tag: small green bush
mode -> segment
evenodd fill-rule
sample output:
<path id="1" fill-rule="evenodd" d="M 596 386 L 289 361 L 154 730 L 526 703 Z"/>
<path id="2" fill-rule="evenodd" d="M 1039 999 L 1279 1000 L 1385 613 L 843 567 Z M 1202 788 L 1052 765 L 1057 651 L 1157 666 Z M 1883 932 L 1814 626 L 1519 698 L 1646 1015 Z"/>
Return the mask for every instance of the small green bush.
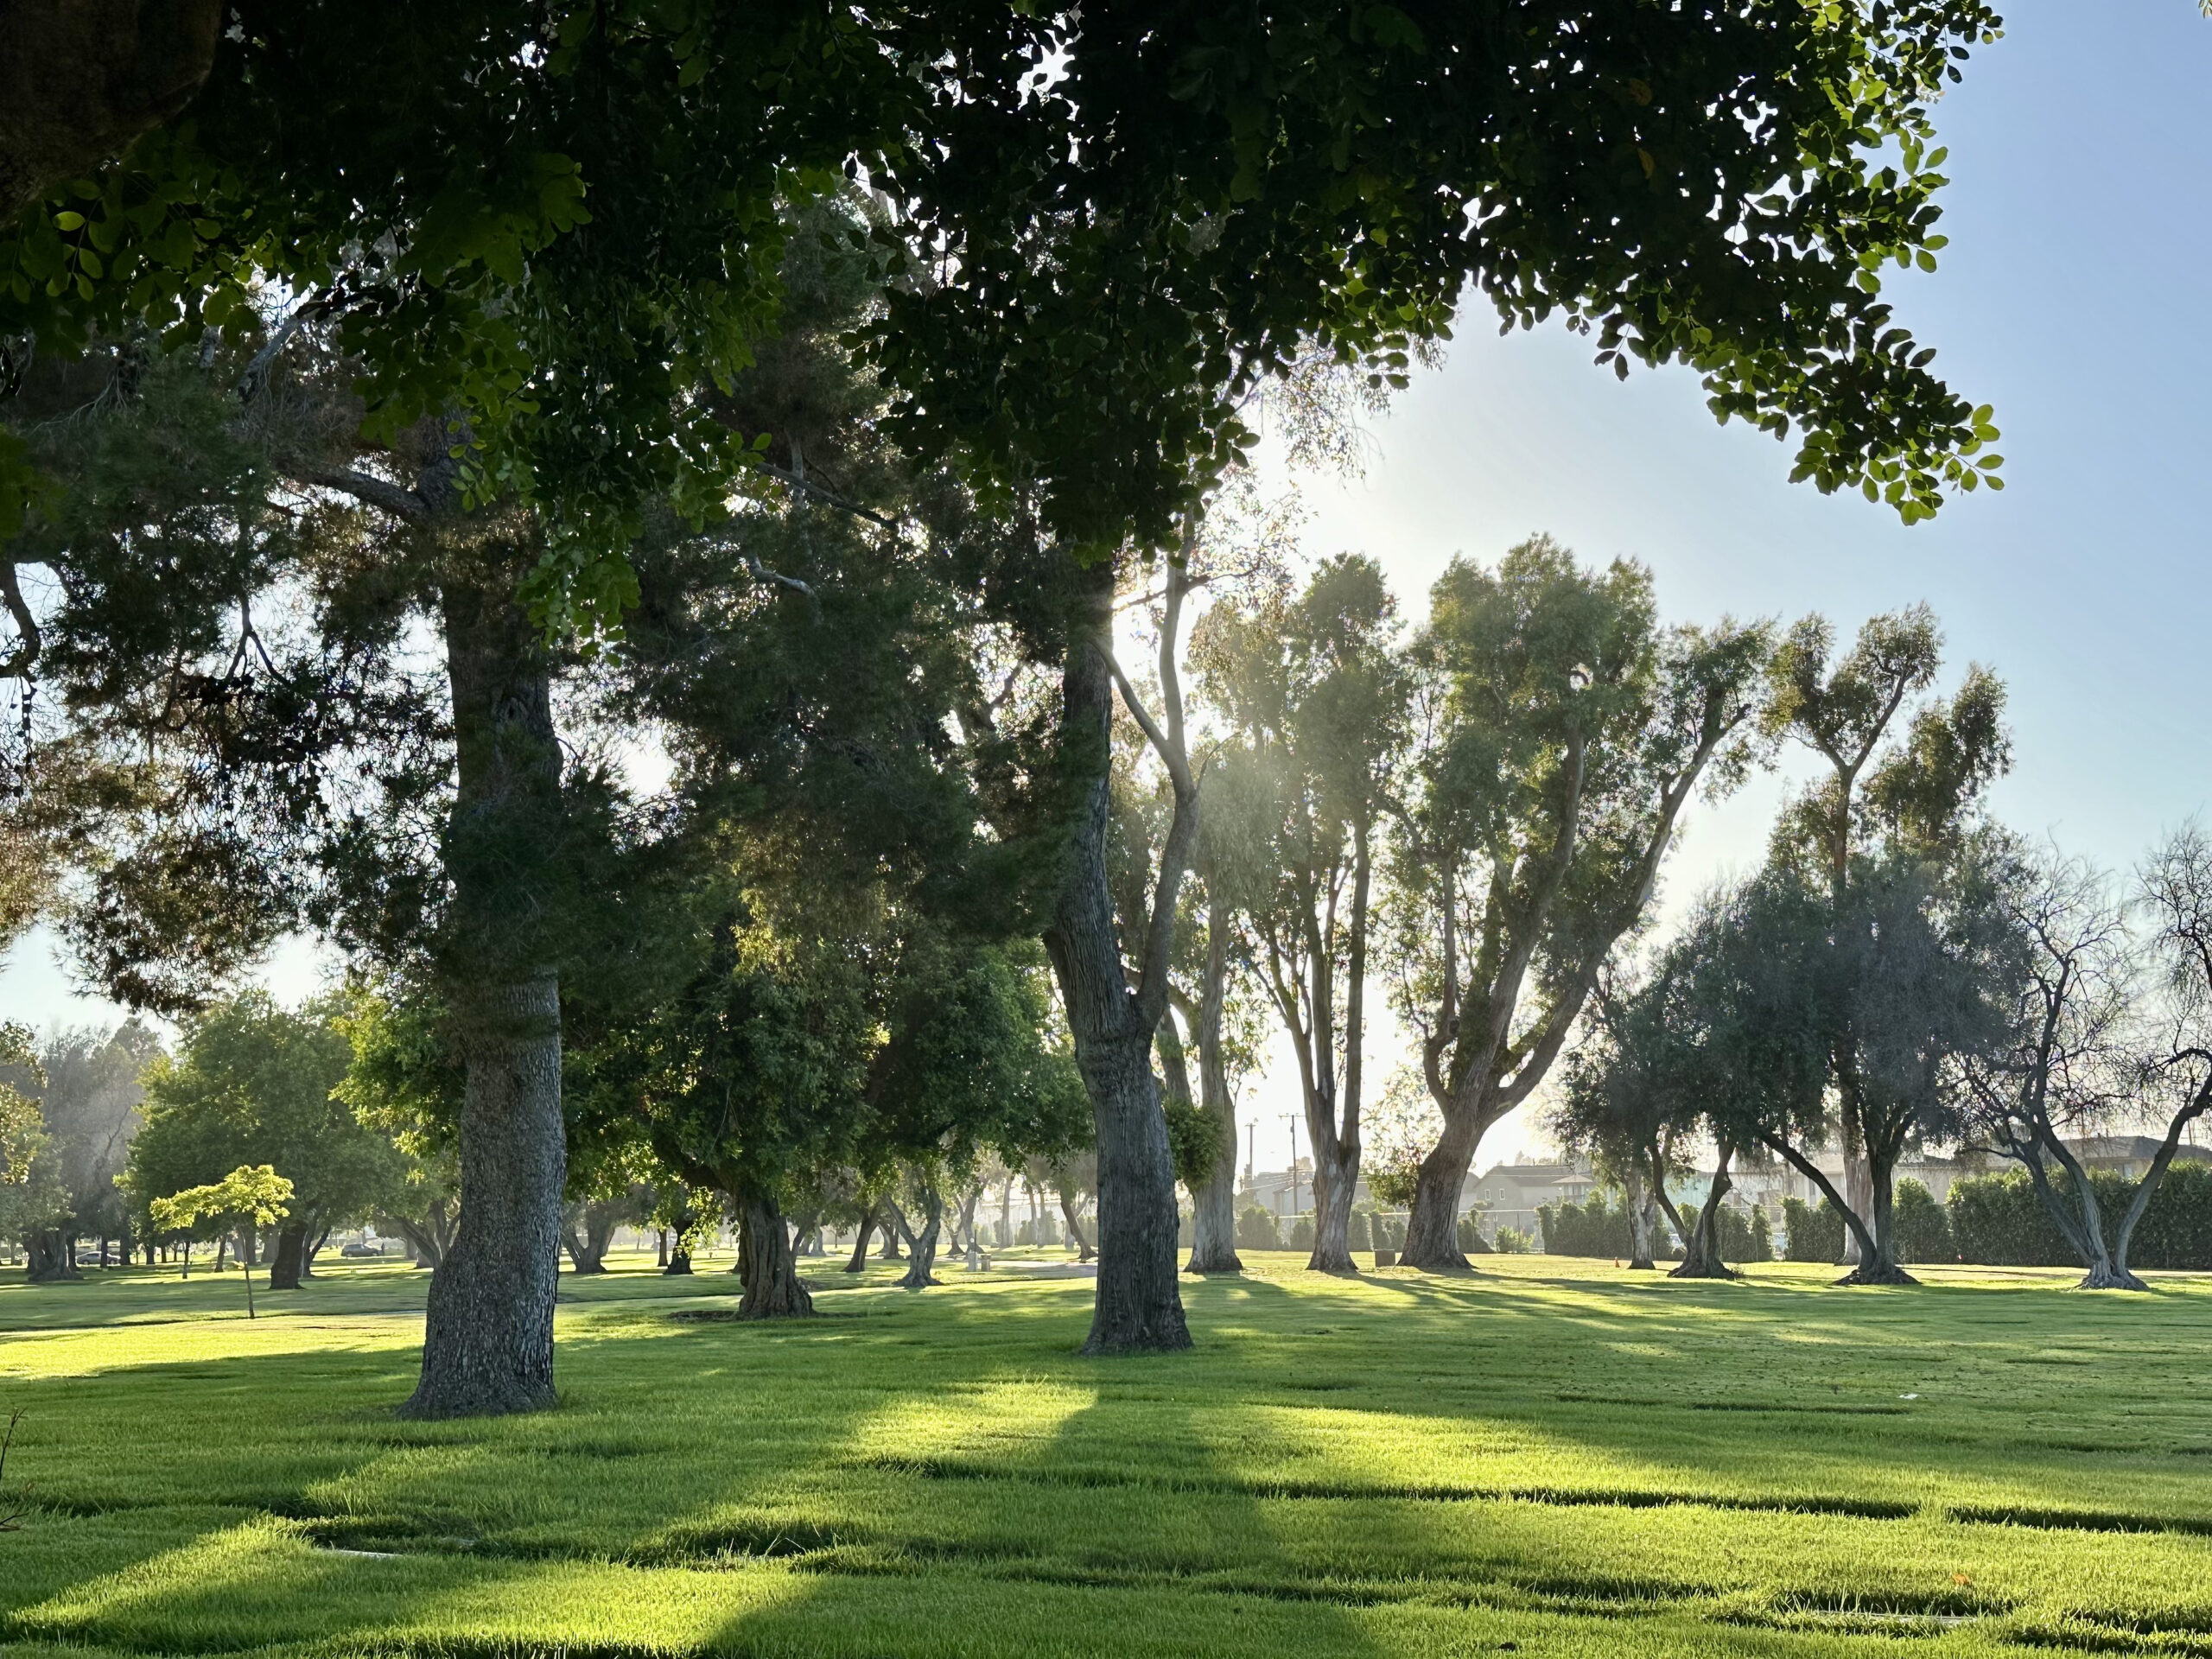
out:
<path id="1" fill-rule="evenodd" d="M 1314 1244 L 1316 1233 L 1314 1223 L 1310 1215 L 1300 1214 L 1294 1222 L 1288 1240 L 1289 1248 L 1294 1250 L 1311 1251 Z"/>
<path id="2" fill-rule="evenodd" d="M 1272 1213 L 1257 1205 L 1248 1206 L 1239 1216 L 1236 1230 L 1236 1241 L 1239 1249 L 1278 1250 L 1284 1248 L 1276 1218 Z"/>
<path id="3" fill-rule="evenodd" d="M 1494 1253 L 1492 1246 L 1482 1235 L 1477 1217 L 1472 1213 L 1461 1215 L 1457 1224 L 1458 1243 L 1463 1254 L 1471 1255 Z"/>
<path id="4" fill-rule="evenodd" d="M 1364 1208 L 1353 1211 L 1349 1219 L 1347 1236 L 1348 1248 L 1353 1251 L 1369 1251 L 1373 1248 L 1370 1211 Z"/>
<path id="5" fill-rule="evenodd" d="M 1838 1263 L 1844 1254 L 1845 1224 L 1841 1213 L 1824 1198 L 1817 1208 L 1791 1196 L 1783 1199 L 1784 1259 L 1793 1262 Z"/>
<path id="6" fill-rule="evenodd" d="M 1497 1232 L 1495 1244 L 1497 1252 L 1503 1254 L 1517 1254 L 1532 1253 L 1535 1246 L 1535 1238 L 1524 1230 L 1510 1227 L 1501 1227 Z"/>
<path id="7" fill-rule="evenodd" d="M 1909 1178 L 1897 1182 L 1892 1198 L 1892 1243 L 1898 1261 L 1906 1263 L 1956 1261 L 1957 1255 L 1948 1217 L 1923 1183 Z"/>

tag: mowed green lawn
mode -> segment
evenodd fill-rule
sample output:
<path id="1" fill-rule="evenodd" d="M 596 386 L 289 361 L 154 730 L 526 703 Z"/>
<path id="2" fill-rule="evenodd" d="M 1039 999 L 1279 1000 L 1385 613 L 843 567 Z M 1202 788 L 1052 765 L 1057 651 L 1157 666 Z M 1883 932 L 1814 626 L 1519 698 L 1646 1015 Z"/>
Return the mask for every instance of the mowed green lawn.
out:
<path id="1" fill-rule="evenodd" d="M 817 1265 L 822 1319 L 767 1327 L 685 1317 L 728 1308 L 728 1274 L 668 1281 L 639 1262 L 601 1279 L 563 1281 L 560 1411 L 527 1419 L 423 1425 L 391 1417 L 413 1381 L 423 1279 L 394 1266 L 341 1267 L 247 1323 L 238 1274 L 105 1274 L 79 1287 L 33 1287 L 0 1274 L 0 1413 L 23 1411 L 0 1515 L 27 1501 L 20 1530 L 0 1535 L 0 1653 L 920 1655 L 1932 1654 L 2063 1649 L 2212 1653 L 2212 1283 L 2171 1277 L 2144 1298 L 2069 1294 L 2064 1274 L 1952 1271 L 1922 1290 L 1829 1290 L 1817 1271 L 1771 1266 L 1739 1285 L 1686 1284 L 1549 1257 L 1487 1259 L 1483 1276 L 1444 1282 L 1400 1271 L 1321 1280 L 1281 1255 L 1239 1281 L 1185 1281 L 1197 1351 L 1146 1360 L 1083 1360 L 1090 1282 L 948 1270 L 946 1287 L 918 1295 Z"/>

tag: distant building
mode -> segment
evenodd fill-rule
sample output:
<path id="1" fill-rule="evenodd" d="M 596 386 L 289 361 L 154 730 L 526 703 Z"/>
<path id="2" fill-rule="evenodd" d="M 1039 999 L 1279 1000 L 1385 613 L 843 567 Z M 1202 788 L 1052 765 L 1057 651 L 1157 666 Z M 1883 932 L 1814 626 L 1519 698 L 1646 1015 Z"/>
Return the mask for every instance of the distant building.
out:
<path id="1" fill-rule="evenodd" d="M 1531 1161 L 1517 1157 L 1513 1162 L 1498 1164 L 1462 1189 L 1459 1211 L 1478 1211 L 1484 1236 L 1492 1238 L 1499 1227 L 1512 1227 L 1534 1235 L 1539 1234 L 1539 1208 L 1562 1202 L 1581 1203 L 1599 1184 L 1588 1162 L 1577 1159 L 1562 1161 Z"/>
<path id="2" fill-rule="evenodd" d="M 2085 1168 L 2093 1171 L 2108 1171 L 2128 1179 L 2138 1179 L 2146 1173 L 2163 1141 L 2159 1138 L 2140 1135 L 2093 1136 L 2067 1142 L 2068 1148 Z M 2172 1161 L 2212 1162 L 2212 1151 L 2186 1143 L 2177 1147 Z"/>

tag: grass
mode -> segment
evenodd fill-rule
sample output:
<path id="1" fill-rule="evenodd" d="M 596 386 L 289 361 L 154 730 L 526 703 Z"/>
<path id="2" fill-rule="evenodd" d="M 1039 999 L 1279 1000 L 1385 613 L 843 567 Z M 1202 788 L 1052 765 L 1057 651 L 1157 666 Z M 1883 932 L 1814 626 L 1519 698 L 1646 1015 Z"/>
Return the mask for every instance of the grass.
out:
<path id="1" fill-rule="evenodd" d="M 1954 1270 L 1921 1290 L 1829 1290 L 1819 1271 L 1770 1266 L 1740 1285 L 1688 1284 L 1549 1257 L 1486 1258 L 1482 1277 L 1440 1281 L 1400 1271 L 1320 1280 L 1281 1255 L 1238 1281 L 1185 1281 L 1198 1351 L 1150 1361 L 1082 1360 L 1090 1282 L 948 1271 L 944 1289 L 902 1294 L 880 1265 L 854 1282 L 825 1263 L 818 1320 L 771 1327 L 689 1318 L 733 1300 L 727 1274 L 671 1281 L 636 1261 L 601 1279 L 563 1281 L 560 1411 L 532 1418 L 421 1425 L 391 1416 L 414 1381 L 424 1280 L 397 1265 L 346 1263 L 247 1322 L 238 1276 L 133 1270 L 46 1288 L 0 1274 L 0 1414 L 24 1411 L 0 1513 L 32 1490 L 22 1531 L 0 1535 L 0 1654 L 836 1655 L 1982 1654 L 2038 1650 L 2212 1654 L 2212 1407 L 2204 1387 L 2212 1282 L 2172 1275 L 2148 1298 L 2072 1294 L 2063 1274 Z"/>

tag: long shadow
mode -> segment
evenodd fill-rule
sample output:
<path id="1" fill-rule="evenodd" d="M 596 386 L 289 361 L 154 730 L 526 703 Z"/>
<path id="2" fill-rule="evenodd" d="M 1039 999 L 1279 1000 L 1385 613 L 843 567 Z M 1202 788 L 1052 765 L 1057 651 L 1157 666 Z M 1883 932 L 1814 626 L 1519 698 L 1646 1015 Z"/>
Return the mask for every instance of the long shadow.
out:
<path id="1" fill-rule="evenodd" d="M 950 1630 L 1007 1652 L 1380 1651 L 1503 1633 L 1534 1618 L 1667 1618 L 1747 1586 L 1711 1569 L 1659 1568 L 1672 1504 L 1709 1507 L 1698 1530 L 1882 1556 L 1884 1520 L 1810 1501 L 1929 1503 L 1931 1468 L 1990 1513 L 2046 1528 L 2196 1506 L 2171 1478 L 2188 1458 L 2125 1464 L 2133 1510 L 2083 1483 L 2110 1451 L 2023 1452 L 2003 1408 L 2066 1399 L 2156 1349 L 2158 1364 L 2116 1435 L 2152 1408 L 2209 1442 L 2205 1408 L 2169 1397 L 2191 1370 L 2212 1301 L 2179 1296 L 2144 1315 L 2031 1289 L 1859 1294 L 1768 1284 L 1662 1290 L 1588 1278 L 1428 1281 L 1187 1283 L 1198 1350 L 1150 1361 L 1079 1359 L 1089 1286 L 962 1282 L 915 1297 L 871 1286 L 827 1300 L 842 1316 L 774 1327 L 672 1322 L 668 1313 L 715 1294 L 587 1282 L 561 1325 L 565 1408 L 540 1417 L 426 1426 L 392 1421 L 416 1351 L 357 1331 L 304 1352 L 226 1356 L 241 1328 L 211 1325 L 204 1355 L 0 1385 L 0 1405 L 32 1414 L 9 1481 L 36 1480 L 45 1501 L 26 1533 L 0 1538 L 0 1636 L 195 1651 L 283 1640 L 548 1643 L 612 1653 L 671 1647 L 951 1652 Z"/>

